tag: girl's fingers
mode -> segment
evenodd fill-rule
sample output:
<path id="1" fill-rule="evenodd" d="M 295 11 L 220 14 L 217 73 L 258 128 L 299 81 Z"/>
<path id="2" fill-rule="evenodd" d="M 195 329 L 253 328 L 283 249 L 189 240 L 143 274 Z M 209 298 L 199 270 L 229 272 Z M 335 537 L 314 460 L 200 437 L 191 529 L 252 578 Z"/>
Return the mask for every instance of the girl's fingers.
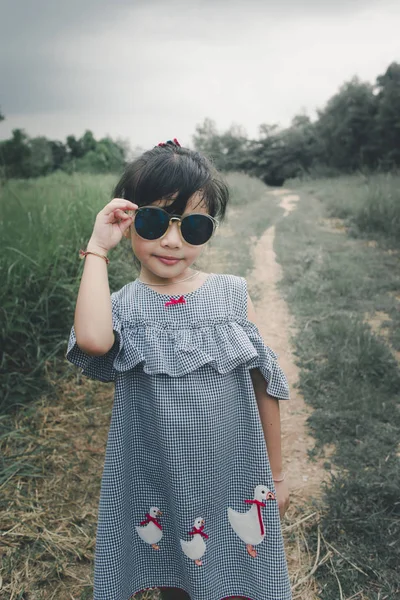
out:
<path id="1" fill-rule="evenodd" d="M 125 220 L 120 222 L 119 225 L 119 226 L 121 233 L 124 233 L 128 228 L 131 224 L 131 219 L 129 218 Z"/>
<path id="2" fill-rule="evenodd" d="M 105 215 L 106 219 L 105 218 L 105 223 L 111 224 L 111 225 L 116 223 L 123 222 L 127 221 L 132 222 L 133 219 L 122 209 L 117 209 L 114 207 L 113 211 Z"/>
<path id="3" fill-rule="evenodd" d="M 124 218 L 129 216 L 128 214 L 121 209 L 117 209 L 115 210 L 114 211 L 114 215 L 118 215 L 119 218 Z"/>
<path id="4" fill-rule="evenodd" d="M 116 209 L 113 214 L 115 222 L 119 222 L 119 223 L 123 222 L 127 222 L 130 224 L 131 220 L 132 222 L 132 217 L 124 212 L 124 211 L 120 209 Z"/>
<path id="5" fill-rule="evenodd" d="M 126 200 L 120 199 L 114 199 L 102 209 L 103 214 L 108 215 L 115 211 L 118 208 L 125 211 L 130 210 L 130 211 L 135 210 L 139 207 L 135 204 Z"/>

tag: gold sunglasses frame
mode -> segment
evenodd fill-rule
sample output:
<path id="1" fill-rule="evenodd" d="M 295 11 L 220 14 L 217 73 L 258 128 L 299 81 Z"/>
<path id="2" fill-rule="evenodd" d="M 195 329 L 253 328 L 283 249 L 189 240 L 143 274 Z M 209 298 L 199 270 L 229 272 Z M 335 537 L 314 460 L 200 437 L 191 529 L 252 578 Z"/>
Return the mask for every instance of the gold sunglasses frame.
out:
<path id="1" fill-rule="evenodd" d="M 167 229 L 163 235 L 157 238 L 152 239 L 144 238 L 138 233 L 135 226 L 135 233 L 142 239 L 149 241 L 153 241 L 162 239 L 168 232 L 170 228 L 172 222 L 178 222 L 180 235 L 183 242 L 191 246 L 202 246 L 209 242 L 215 233 L 216 230 L 219 226 L 219 221 L 214 217 L 210 215 L 202 213 L 191 213 L 182 217 L 178 215 L 171 215 L 164 209 L 160 207 L 154 206 L 146 206 L 141 206 L 135 211 L 135 215 L 133 225 L 137 215 L 140 209 L 149 208 L 161 211 L 165 213 L 170 217 Z M 207 241 L 202 244 L 190 244 L 184 237 L 181 230 L 181 222 L 187 217 L 196 215 L 200 215 L 207 218 L 211 220 L 213 224 L 213 229 L 212 233 L 210 237 Z"/>

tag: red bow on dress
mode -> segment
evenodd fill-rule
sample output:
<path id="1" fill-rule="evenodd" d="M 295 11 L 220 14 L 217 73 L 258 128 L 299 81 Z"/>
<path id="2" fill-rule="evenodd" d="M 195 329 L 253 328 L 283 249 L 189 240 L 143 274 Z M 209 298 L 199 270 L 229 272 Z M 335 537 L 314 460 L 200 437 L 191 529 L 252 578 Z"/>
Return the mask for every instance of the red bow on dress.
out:
<path id="1" fill-rule="evenodd" d="M 146 519 L 140 523 L 140 525 L 144 525 L 149 523 L 152 522 L 161 530 L 162 530 L 161 524 L 157 521 L 158 520 L 147 513 L 145 516 L 146 516 Z"/>
<path id="2" fill-rule="evenodd" d="M 260 527 L 260 531 L 261 535 L 264 535 L 265 531 L 261 513 L 261 507 L 265 507 L 267 505 L 266 504 L 262 502 L 255 499 L 251 500 L 244 500 L 245 503 L 256 504 L 257 506 L 258 518 Z"/>
<path id="3" fill-rule="evenodd" d="M 193 527 L 192 531 L 187 533 L 189 534 L 187 535 L 192 535 L 199 534 L 203 537 L 207 539 L 208 539 L 209 536 L 203 532 L 203 530 L 205 526 L 203 525 L 199 528 Z"/>
<path id="4" fill-rule="evenodd" d="M 183 295 L 177 300 L 171 297 L 169 301 L 165 303 L 165 306 L 168 306 L 180 304 L 185 304 L 186 302 L 186 301 Z"/>

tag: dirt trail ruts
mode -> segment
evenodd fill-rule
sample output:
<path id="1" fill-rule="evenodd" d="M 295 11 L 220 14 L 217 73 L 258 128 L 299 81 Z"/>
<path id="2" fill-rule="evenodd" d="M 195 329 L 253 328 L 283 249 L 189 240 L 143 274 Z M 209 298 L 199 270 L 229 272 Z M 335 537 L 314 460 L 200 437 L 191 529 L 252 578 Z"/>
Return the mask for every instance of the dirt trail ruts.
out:
<path id="1" fill-rule="evenodd" d="M 322 465 L 322 461 L 311 462 L 306 451 L 314 446 L 313 438 L 306 432 L 306 419 L 313 410 L 306 406 L 299 390 L 293 386 L 298 381 L 299 369 L 295 363 L 290 336 L 295 334 L 294 320 L 285 301 L 277 289 L 277 282 L 282 278 L 282 270 L 276 259 L 274 250 L 275 226 L 271 226 L 264 233 L 253 248 L 254 269 L 248 278 L 249 285 L 260 299 L 254 298 L 254 304 L 258 316 L 259 328 L 265 342 L 269 346 L 278 354 L 278 361 L 288 379 L 290 387 L 290 401 L 280 401 L 283 465 L 290 489 L 292 502 L 296 502 L 312 497 L 320 497 L 321 483 L 327 476 L 327 472 Z M 280 197 L 280 206 L 285 210 L 283 218 L 295 209 L 299 197 L 286 188 L 266 193 Z"/>

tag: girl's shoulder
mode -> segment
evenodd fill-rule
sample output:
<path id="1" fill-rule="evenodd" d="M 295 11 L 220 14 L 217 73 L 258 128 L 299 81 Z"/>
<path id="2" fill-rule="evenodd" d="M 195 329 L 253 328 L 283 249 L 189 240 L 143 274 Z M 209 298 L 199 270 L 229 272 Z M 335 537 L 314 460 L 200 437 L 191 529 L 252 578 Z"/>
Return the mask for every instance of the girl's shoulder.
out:
<path id="1" fill-rule="evenodd" d="M 228 273 L 218 273 L 216 274 L 211 274 L 217 279 L 226 283 L 226 285 L 234 287 L 237 286 L 242 286 L 244 282 L 246 282 L 245 278 L 240 276 Z"/>
<path id="2" fill-rule="evenodd" d="M 241 298 L 243 297 L 243 293 L 247 298 L 247 281 L 244 277 L 228 273 L 219 274 L 212 274 L 214 277 L 214 286 L 218 289 L 224 289 L 228 292 L 232 294 L 237 294 Z"/>
<path id="3" fill-rule="evenodd" d="M 244 277 L 227 273 L 225 274 L 219 274 L 215 282 L 216 290 L 220 290 L 225 300 L 231 307 L 231 313 L 242 319 L 246 319 L 247 317 L 248 290 L 247 281 Z"/>

